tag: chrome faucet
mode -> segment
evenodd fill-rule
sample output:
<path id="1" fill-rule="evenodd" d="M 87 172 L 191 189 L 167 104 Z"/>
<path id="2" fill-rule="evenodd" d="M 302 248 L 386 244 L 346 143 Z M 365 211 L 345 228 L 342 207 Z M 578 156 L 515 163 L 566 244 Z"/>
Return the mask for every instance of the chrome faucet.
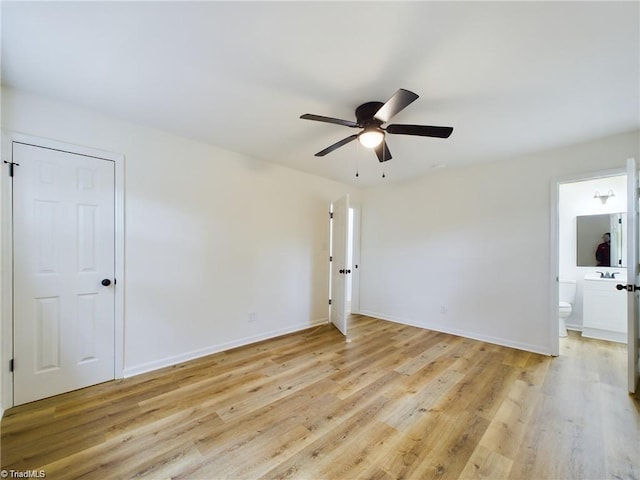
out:
<path id="1" fill-rule="evenodd" d="M 615 275 L 621 273 L 619 272 L 608 272 L 604 273 L 604 272 L 597 271 L 594 273 L 598 273 L 600 274 L 600 278 L 606 278 L 615 279 Z"/>

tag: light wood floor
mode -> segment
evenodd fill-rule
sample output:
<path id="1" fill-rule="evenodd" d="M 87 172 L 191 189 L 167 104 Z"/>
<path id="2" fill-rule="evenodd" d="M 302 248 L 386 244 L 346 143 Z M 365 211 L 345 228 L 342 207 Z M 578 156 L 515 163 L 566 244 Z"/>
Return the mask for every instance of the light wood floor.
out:
<path id="1" fill-rule="evenodd" d="M 228 478 L 373 479 L 480 478 L 557 479 L 640 479 L 640 401 L 625 392 L 625 346 L 580 338 L 576 333 L 561 341 L 561 357 L 547 357 L 364 317 L 352 317 L 350 343 L 329 325 L 211 356 L 157 372 L 92 387 L 8 410 L 1 424 L 2 468 L 17 470 L 44 470 L 47 479 L 87 478 L 102 479 L 151 478 L 224 479 Z"/>

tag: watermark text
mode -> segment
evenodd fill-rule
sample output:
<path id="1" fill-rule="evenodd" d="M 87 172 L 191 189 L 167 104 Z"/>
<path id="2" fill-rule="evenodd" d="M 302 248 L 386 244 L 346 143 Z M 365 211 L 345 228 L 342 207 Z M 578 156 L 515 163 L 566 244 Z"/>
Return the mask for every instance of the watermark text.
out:
<path id="1" fill-rule="evenodd" d="M 12 470 L 4 470 L 0 471 L 0 478 L 46 478 L 46 472 L 43 470 L 16 470 L 10 469 Z"/>

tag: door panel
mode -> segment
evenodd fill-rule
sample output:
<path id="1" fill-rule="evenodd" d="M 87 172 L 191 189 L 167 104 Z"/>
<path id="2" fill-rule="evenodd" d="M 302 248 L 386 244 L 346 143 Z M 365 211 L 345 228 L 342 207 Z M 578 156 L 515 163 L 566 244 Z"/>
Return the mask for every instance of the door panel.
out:
<path id="1" fill-rule="evenodd" d="M 348 236 L 348 226 L 349 196 L 347 195 L 332 204 L 332 210 L 333 214 L 332 223 L 332 243 L 331 250 L 332 254 L 331 271 L 331 295 L 330 320 L 343 335 L 347 336 L 347 321 L 348 317 L 347 306 L 347 278 Z"/>
<path id="2" fill-rule="evenodd" d="M 114 162 L 106 160 L 19 143 L 13 143 L 14 160 L 18 165 L 13 178 L 14 268 L 14 401 L 16 405 L 109 380 L 114 378 L 115 293 L 113 285 L 106 287 L 100 283 L 105 277 L 113 281 L 115 271 Z"/>
<path id="3" fill-rule="evenodd" d="M 628 224 L 627 235 L 627 254 L 628 262 L 627 273 L 628 285 L 640 285 L 639 280 L 640 237 L 639 233 L 640 223 L 638 215 L 639 207 L 639 200 L 638 166 L 635 159 L 628 159 L 627 164 L 627 194 L 628 198 L 627 219 Z M 638 292 L 632 287 L 627 293 L 628 302 L 627 321 L 628 374 L 628 389 L 630 393 L 635 393 L 638 383 L 640 369 L 638 364 L 640 343 L 639 339 L 640 323 Z"/>
<path id="4" fill-rule="evenodd" d="M 36 306 L 35 331 L 36 344 L 35 345 L 36 361 L 35 372 L 40 373 L 60 367 L 60 354 L 59 347 L 60 341 L 60 306 L 59 297 L 52 298 L 41 298 L 35 299 Z"/>

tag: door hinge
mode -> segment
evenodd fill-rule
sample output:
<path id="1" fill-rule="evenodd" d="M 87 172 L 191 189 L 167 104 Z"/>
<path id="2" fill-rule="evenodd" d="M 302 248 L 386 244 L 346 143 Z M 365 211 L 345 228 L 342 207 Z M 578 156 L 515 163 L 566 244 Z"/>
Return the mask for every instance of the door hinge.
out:
<path id="1" fill-rule="evenodd" d="M 14 176 L 14 166 L 19 166 L 19 164 L 14 162 L 10 162 L 5 160 L 4 163 L 9 165 L 9 176 L 12 177 Z"/>
<path id="2" fill-rule="evenodd" d="M 329 216 L 331 220 L 332 219 L 335 218 L 333 216 L 333 212 L 329 212 Z"/>
<path id="3" fill-rule="evenodd" d="M 331 261 L 332 263 L 333 258 L 331 255 L 329 258 L 330 263 Z"/>
<path id="4" fill-rule="evenodd" d="M 328 301 L 329 306 L 330 305 L 332 304 L 332 300 L 330 298 Z"/>
<path id="5" fill-rule="evenodd" d="M 9 364 L 9 370 L 10 372 L 14 372 L 14 359 L 10 359 Z"/>

